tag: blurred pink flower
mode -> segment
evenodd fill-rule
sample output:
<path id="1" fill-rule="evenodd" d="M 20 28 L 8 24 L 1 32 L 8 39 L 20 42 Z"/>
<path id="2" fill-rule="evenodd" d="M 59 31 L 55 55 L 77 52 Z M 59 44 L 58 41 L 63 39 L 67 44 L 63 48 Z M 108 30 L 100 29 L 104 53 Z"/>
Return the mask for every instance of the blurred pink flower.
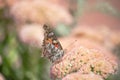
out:
<path id="1" fill-rule="evenodd" d="M 109 28 L 110 27 L 104 26 L 100 26 L 92 28 L 92 26 L 80 26 L 78 25 L 77 27 L 73 29 L 73 31 L 71 35 L 73 37 L 75 37 L 80 40 L 82 38 L 90 39 L 91 40 L 98 43 L 107 48 L 111 50 L 113 47 L 115 45 L 119 43 L 120 43 L 120 38 L 118 37 L 120 34 L 120 32 L 114 31 Z"/>
<path id="2" fill-rule="evenodd" d="M 65 8 L 68 9 L 69 9 L 70 5 L 69 2 L 71 1 L 67 0 L 46 0 L 52 2 L 54 4 L 60 5 L 60 6 Z"/>
<path id="3" fill-rule="evenodd" d="M 74 73 L 68 75 L 61 80 L 104 80 L 102 77 L 93 73 L 87 74 L 82 74 L 78 72 Z"/>
<path id="4" fill-rule="evenodd" d="M 0 80 L 5 80 L 4 76 L 0 73 Z"/>
<path id="5" fill-rule="evenodd" d="M 19 36 L 21 40 L 22 41 L 26 43 L 31 44 L 33 46 L 37 46 L 42 47 L 42 43 L 44 38 L 44 31 L 42 27 L 42 25 L 36 24 L 27 24 L 25 25 L 24 25 L 20 28 L 19 32 Z"/>
<path id="6" fill-rule="evenodd" d="M 5 0 L 5 2 L 7 5 L 7 6 L 11 7 L 12 6 L 16 3 L 20 1 L 21 0 Z"/>
<path id="7" fill-rule="evenodd" d="M 98 31 L 95 27 L 94 29 L 89 27 L 90 26 L 79 26 L 79 25 L 75 27 L 72 32 L 71 36 L 79 37 L 79 38 L 83 37 L 93 39 L 91 40 L 102 42 L 103 38 L 103 34 L 102 36 L 99 30 L 99 33 Z"/>
<path id="8" fill-rule="evenodd" d="M 14 5 L 11 9 L 11 13 L 13 16 L 16 22 L 17 20 L 18 24 L 20 21 L 21 23 L 28 22 L 33 22 L 43 24 L 47 23 L 48 24 L 54 25 L 58 23 L 61 23 L 62 22 L 66 24 L 70 24 L 72 21 L 72 17 L 66 9 L 56 4 L 54 4 L 49 1 L 43 0 L 32 0 L 30 1 L 20 1 Z"/>
<path id="9" fill-rule="evenodd" d="M 56 4 L 61 5 L 59 6 L 63 7 L 68 10 L 72 12 L 76 12 L 76 11 L 78 7 L 77 0 L 47 0 L 49 1 Z"/>
<path id="10" fill-rule="evenodd" d="M 3 0 L 0 0 L 0 9 L 4 7 L 5 4 L 4 4 Z"/>
<path id="11" fill-rule="evenodd" d="M 109 74 L 114 74 L 116 70 L 118 65 L 117 62 L 117 58 L 111 54 L 109 53 L 100 52 L 99 50 L 95 49 L 89 49 L 79 45 L 79 43 L 75 43 L 75 45 L 73 44 L 74 46 L 71 47 L 71 49 L 67 50 L 66 54 L 63 57 L 60 61 L 61 62 L 56 63 L 58 62 L 54 63 L 54 64 L 51 68 L 51 77 L 54 78 L 62 78 L 71 73 L 73 73 L 77 71 L 78 71 L 82 74 L 90 74 L 92 72 L 95 74 L 99 75 L 104 78 L 107 78 Z"/>

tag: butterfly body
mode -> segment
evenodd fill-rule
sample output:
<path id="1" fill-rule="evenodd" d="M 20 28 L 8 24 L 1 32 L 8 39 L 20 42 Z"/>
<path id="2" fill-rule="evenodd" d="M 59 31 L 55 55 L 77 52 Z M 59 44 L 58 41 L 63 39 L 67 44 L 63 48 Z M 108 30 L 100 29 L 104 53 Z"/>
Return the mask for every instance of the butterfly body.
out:
<path id="1" fill-rule="evenodd" d="M 43 46 L 43 56 L 46 57 L 50 59 L 50 61 L 54 62 L 61 58 L 64 54 L 63 48 L 62 47 L 60 43 L 55 35 L 50 28 L 51 27 L 49 27 L 45 25 L 43 27 L 45 31 L 44 35 Z"/>

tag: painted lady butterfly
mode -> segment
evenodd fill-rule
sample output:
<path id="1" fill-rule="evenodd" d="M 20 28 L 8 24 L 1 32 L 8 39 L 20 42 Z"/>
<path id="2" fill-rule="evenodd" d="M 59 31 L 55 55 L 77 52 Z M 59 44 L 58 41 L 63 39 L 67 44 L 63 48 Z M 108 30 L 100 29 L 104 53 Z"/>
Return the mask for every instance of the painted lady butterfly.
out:
<path id="1" fill-rule="evenodd" d="M 60 43 L 57 39 L 57 38 L 53 32 L 50 28 L 51 27 L 49 27 L 46 25 L 43 26 L 43 27 L 45 31 L 44 35 L 43 46 L 43 56 L 48 58 L 49 60 L 50 58 L 50 61 L 54 62 L 58 60 L 64 55 L 64 51 Z"/>

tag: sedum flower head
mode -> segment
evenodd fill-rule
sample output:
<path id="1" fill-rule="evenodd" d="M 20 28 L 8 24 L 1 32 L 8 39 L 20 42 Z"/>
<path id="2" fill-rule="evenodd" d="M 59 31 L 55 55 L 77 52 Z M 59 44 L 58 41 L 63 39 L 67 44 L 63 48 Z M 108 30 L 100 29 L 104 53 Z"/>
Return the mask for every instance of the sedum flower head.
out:
<path id="1" fill-rule="evenodd" d="M 78 72 L 77 73 L 73 73 L 68 75 L 61 80 L 104 80 L 102 77 L 93 73 L 87 74 L 82 74 Z"/>
<path id="2" fill-rule="evenodd" d="M 32 44 L 30 45 L 34 46 L 38 47 L 38 45 L 41 49 L 44 37 L 44 31 L 42 27 L 42 25 L 36 24 L 25 24 L 27 25 L 22 25 L 20 29 L 19 30 L 19 36 L 22 42 L 29 44 Z"/>
<path id="3" fill-rule="evenodd" d="M 78 72 L 82 74 L 90 74 L 91 72 L 97 75 L 99 75 L 104 78 L 106 78 L 110 75 L 108 74 L 114 74 L 117 68 L 117 61 L 116 59 L 112 54 L 108 53 L 101 52 L 98 50 L 94 49 L 90 49 L 80 46 L 75 46 L 73 49 L 69 50 L 70 51 L 66 53 L 60 61 L 60 62 L 57 63 L 57 61 L 51 68 L 51 74 L 52 78 L 62 78 L 69 74 L 76 72 Z"/>
<path id="4" fill-rule="evenodd" d="M 69 24 L 72 22 L 72 17 L 67 10 L 59 5 L 51 3 L 50 1 L 42 0 L 35 0 L 29 1 L 29 0 L 27 1 L 20 1 L 11 7 L 11 13 L 13 16 L 16 22 L 17 21 L 18 23 L 33 22 L 42 24 L 46 24 L 45 23 L 54 25 L 58 23 L 62 23 L 60 22 L 64 23 Z"/>

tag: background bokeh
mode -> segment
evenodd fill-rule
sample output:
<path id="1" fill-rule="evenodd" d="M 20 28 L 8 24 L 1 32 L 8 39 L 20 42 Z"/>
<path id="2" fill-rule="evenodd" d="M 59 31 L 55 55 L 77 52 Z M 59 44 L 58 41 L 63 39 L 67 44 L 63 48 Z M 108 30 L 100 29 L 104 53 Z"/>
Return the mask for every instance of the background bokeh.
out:
<path id="1" fill-rule="evenodd" d="M 0 80 L 51 80 L 50 77 L 50 66 L 51 64 L 48 59 L 41 57 L 42 55 L 42 44 L 44 36 L 44 32 L 42 27 L 44 24 L 48 24 L 53 30 L 58 37 L 59 40 L 64 49 L 66 49 L 70 47 L 76 40 L 80 42 L 80 46 L 81 45 L 89 49 L 93 48 L 101 50 L 105 52 L 110 52 L 118 58 L 118 64 L 120 64 L 119 62 L 120 54 L 120 21 L 120 0 L 0 0 Z M 120 80 L 120 70 L 118 69 L 115 75 L 111 75 L 105 80 Z"/>

